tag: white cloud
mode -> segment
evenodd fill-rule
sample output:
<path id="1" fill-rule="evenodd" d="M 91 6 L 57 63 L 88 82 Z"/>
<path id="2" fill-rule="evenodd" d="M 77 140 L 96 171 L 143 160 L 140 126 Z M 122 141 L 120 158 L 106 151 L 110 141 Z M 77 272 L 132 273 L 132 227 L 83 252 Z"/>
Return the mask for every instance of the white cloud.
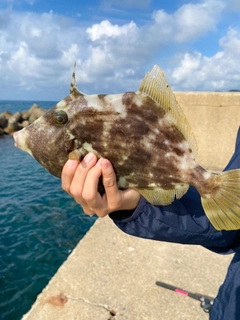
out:
<path id="1" fill-rule="evenodd" d="M 8 9 L 0 12 L 0 100 L 4 97 L 16 98 L 43 99 L 59 99 L 68 94 L 73 63 L 77 60 L 77 81 L 80 90 L 90 93 L 97 93 L 120 92 L 128 90 L 137 90 L 137 86 L 145 72 L 157 61 L 161 61 L 161 53 L 173 46 L 177 49 L 179 45 L 183 53 L 177 55 L 180 62 L 175 62 L 167 73 L 170 84 L 176 89 L 194 90 L 201 89 L 224 89 L 232 88 L 238 78 L 239 71 L 236 65 L 239 54 L 239 33 L 232 28 L 219 42 L 220 51 L 210 58 L 200 52 L 190 52 L 181 45 L 194 41 L 211 31 L 215 31 L 224 8 L 224 1 L 206 0 L 194 4 L 185 4 L 172 14 L 168 14 L 163 10 L 158 10 L 153 13 L 152 17 L 144 26 L 139 26 L 134 21 L 118 24 L 106 20 L 87 26 L 71 19 L 51 12 L 42 14 L 30 13 L 16 13 Z M 167 61 L 174 61 L 174 57 L 169 56 Z"/>
<path id="2" fill-rule="evenodd" d="M 219 46 L 221 50 L 211 57 L 204 56 L 199 52 L 189 53 L 185 53 L 181 59 L 179 64 L 172 72 L 171 70 L 173 87 L 182 90 L 196 90 L 196 87 L 206 91 L 213 90 L 223 90 L 240 89 L 239 85 L 240 83 L 240 66 L 239 62 L 240 48 L 240 34 L 237 30 L 229 29 L 228 34 L 219 40 Z"/>
<path id="3" fill-rule="evenodd" d="M 76 60 L 80 61 L 81 49 L 87 41 L 87 37 L 84 29 L 75 25 L 74 21 L 50 12 L 41 15 L 32 13 L 22 14 L 11 13 L 11 17 L 9 25 L 1 30 L 0 37 L 0 82 L 2 85 L 0 88 L 0 97 L 9 90 L 9 94 L 11 94 L 11 98 L 15 98 L 24 94 L 24 90 L 36 92 L 37 95 L 41 94 L 42 99 L 47 99 L 48 93 L 52 99 L 58 87 L 61 91 L 65 85 L 64 95 L 67 93 L 71 78 L 71 71 L 73 64 Z M 8 82 L 10 88 L 5 90 Z M 46 94 L 46 98 L 42 97 L 43 92 Z M 49 93 L 46 92 L 46 88 L 49 88 Z M 50 92 L 54 90 L 54 94 Z"/>
<path id="4" fill-rule="evenodd" d="M 167 41 L 171 35 L 172 39 L 178 42 L 184 42 L 192 40 L 197 38 L 207 33 L 207 32 L 215 30 L 217 24 L 219 20 L 221 13 L 225 7 L 224 1 L 214 0 L 207 0 L 196 4 L 186 4 L 181 7 L 173 14 L 168 14 L 163 10 L 159 10 L 153 13 L 153 18 L 156 23 L 153 27 L 157 36 L 157 31 L 162 39 L 162 37 Z"/>
<path id="5" fill-rule="evenodd" d="M 86 31 L 92 41 L 95 41 L 100 39 L 103 37 L 112 38 L 116 38 L 121 36 L 126 37 L 131 33 L 135 33 L 137 29 L 136 24 L 132 21 L 128 24 L 122 25 L 124 26 L 112 25 L 108 20 L 104 20 L 99 24 L 94 24 L 90 29 L 89 27 Z"/>

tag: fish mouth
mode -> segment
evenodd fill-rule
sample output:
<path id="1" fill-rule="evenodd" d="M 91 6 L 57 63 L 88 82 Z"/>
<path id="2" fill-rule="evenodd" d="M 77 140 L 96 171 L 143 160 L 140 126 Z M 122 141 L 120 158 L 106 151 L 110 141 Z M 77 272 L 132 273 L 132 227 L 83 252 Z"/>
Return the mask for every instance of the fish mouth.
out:
<path id="1" fill-rule="evenodd" d="M 15 143 L 14 142 L 15 147 L 16 147 L 24 151 L 30 153 L 28 154 L 32 155 L 32 153 L 28 147 L 26 143 L 28 134 L 25 128 L 18 131 L 13 134 L 13 138 Z"/>
<path id="2" fill-rule="evenodd" d="M 14 132 L 13 136 L 14 142 L 14 146 L 18 148 L 20 148 L 19 140 L 18 136 L 18 132 Z"/>

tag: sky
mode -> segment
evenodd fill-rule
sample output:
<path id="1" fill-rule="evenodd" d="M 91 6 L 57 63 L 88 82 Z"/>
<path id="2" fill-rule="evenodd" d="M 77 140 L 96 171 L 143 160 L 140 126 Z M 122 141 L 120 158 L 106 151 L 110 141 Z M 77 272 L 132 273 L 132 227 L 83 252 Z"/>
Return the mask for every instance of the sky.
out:
<path id="1" fill-rule="evenodd" d="M 68 96 L 74 62 L 77 63 L 76 79 L 79 90 L 87 94 L 119 93 L 129 91 L 137 91 L 141 81 L 145 74 L 156 64 L 162 68 L 169 84 L 174 91 L 217 91 L 240 90 L 240 0 L 234 0 L 119 0 L 98 0 L 93 1 L 69 0 L 0 0 L 0 100 L 49 100 L 58 101 Z"/>

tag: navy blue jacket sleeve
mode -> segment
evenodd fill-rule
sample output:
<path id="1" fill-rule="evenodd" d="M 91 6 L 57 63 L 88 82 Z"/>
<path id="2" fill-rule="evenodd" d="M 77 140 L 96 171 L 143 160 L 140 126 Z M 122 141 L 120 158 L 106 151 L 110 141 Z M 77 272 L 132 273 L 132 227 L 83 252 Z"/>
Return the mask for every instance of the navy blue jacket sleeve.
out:
<path id="1" fill-rule="evenodd" d="M 187 193 L 179 200 L 175 200 L 171 205 L 165 206 L 153 206 L 142 197 L 141 198 L 138 206 L 131 216 L 124 218 L 124 212 L 111 213 L 109 216 L 120 229 L 126 233 L 135 236 L 148 239 L 186 244 L 194 244 L 201 245 L 217 253 L 230 253 L 240 251 L 240 230 L 234 231 L 216 231 L 207 218 L 202 207 L 200 197 L 197 191 L 191 186 Z M 240 168 L 240 131 L 238 133 L 235 152 L 226 169 L 227 170 Z"/>

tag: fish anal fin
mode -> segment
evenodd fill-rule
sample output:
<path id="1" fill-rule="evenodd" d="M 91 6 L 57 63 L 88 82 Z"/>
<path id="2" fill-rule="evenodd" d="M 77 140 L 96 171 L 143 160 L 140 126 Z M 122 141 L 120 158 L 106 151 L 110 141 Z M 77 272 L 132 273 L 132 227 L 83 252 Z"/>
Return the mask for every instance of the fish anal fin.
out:
<path id="1" fill-rule="evenodd" d="M 163 72 L 159 66 L 155 65 L 150 72 L 148 72 L 142 81 L 138 91 L 145 94 L 157 103 L 157 105 L 163 109 L 170 116 L 171 120 L 177 127 L 181 132 L 186 140 L 189 144 L 193 152 L 193 156 L 196 157 L 198 148 L 196 140 L 193 134 L 190 126 L 182 109 L 178 103 L 175 96 L 166 80 Z"/>
<path id="2" fill-rule="evenodd" d="M 216 230 L 235 230 L 240 229 L 240 169 L 236 170 L 228 171 L 221 173 L 219 178 L 220 184 L 219 188 L 213 196 L 207 197 L 202 197 L 201 199 L 204 210 L 208 218 Z"/>
<path id="3" fill-rule="evenodd" d="M 189 185 L 186 184 L 184 185 L 179 186 L 175 189 L 165 190 L 160 188 L 154 189 L 147 189 L 135 188 L 144 198 L 152 204 L 155 205 L 167 205 L 171 204 L 174 200 L 175 198 L 179 199 L 187 192 Z"/>
<path id="4" fill-rule="evenodd" d="M 76 61 L 74 64 L 74 68 L 73 70 L 71 83 L 70 88 L 70 95 L 79 95 L 83 96 L 84 94 L 80 91 L 79 90 L 77 87 L 76 82 Z"/>

